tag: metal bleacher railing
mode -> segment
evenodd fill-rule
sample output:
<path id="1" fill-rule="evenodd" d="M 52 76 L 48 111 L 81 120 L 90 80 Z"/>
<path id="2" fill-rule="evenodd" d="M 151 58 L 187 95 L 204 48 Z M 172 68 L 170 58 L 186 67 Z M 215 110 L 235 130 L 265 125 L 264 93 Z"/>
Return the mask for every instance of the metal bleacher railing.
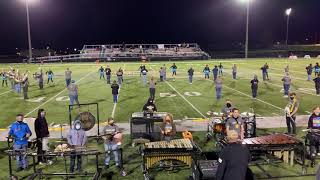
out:
<path id="1" fill-rule="evenodd" d="M 74 60 L 78 61 L 94 59 L 95 60 L 99 60 L 103 59 L 108 61 L 120 59 L 125 59 L 158 58 L 175 58 L 179 59 L 188 58 L 209 58 L 209 55 L 207 53 L 200 49 L 199 45 L 193 43 L 191 44 L 121 44 L 99 45 L 84 45 L 83 49 L 82 49 L 80 54 L 73 54 L 57 56 L 51 56 L 39 57 L 35 58 L 32 62 L 42 62 L 70 61 Z"/>

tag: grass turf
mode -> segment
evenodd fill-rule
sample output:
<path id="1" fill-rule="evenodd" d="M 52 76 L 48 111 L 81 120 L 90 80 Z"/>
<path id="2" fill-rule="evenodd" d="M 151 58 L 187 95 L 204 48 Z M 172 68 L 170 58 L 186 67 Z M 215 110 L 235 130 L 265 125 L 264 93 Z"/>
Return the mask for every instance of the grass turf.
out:
<path id="1" fill-rule="evenodd" d="M 176 81 L 173 81 L 170 70 L 171 62 L 156 62 L 146 63 L 146 66 L 149 71 L 148 77 L 155 76 L 157 80 L 159 75 L 158 71 L 163 64 L 166 64 L 168 81 L 158 83 L 156 89 L 156 103 L 158 111 L 171 112 L 175 119 L 182 119 L 186 116 L 190 118 L 194 118 L 201 117 L 201 113 L 205 115 L 209 110 L 220 111 L 225 99 L 230 98 L 241 111 L 248 111 L 250 107 L 254 108 L 257 114 L 264 116 L 270 116 L 281 115 L 284 113 L 278 108 L 284 108 L 287 103 L 287 99 L 283 98 L 281 77 L 283 76 L 283 68 L 289 64 L 292 81 L 292 90 L 298 93 L 300 100 L 299 114 L 309 114 L 305 111 L 311 111 L 312 107 L 319 105 L 320 97 L 315 96 L 314 87 L 313 82 L 306 81 L 306 77 L 305 66 L 311 63 L 315 65 L 316 59 L 289 61 L 286 59 L 252 59 L 248 60 L 235 60 L 221 61 L 224 66 L 223 87 L 222 94 L 223 100 L 217 101 L 215 98 L 215 90 L 211 80 L 205 80 L 202 70 L 207 63 L 211 68 L 219 63 L 219 60 L 201 61 L 180 61 L 176 62 L 178 67 Z M 17 64 L 11 65 L 23 72 L 28 69 L 32 74 L 42 68 L 45 72 L 50 68 L 55 74 L 54 79 L 55 83 L 50 85 L 45 84 L 44 90 L 39 90 L 36 80 L 30 77 L 31 85 L 29 89 L 29 96 L 31 101 L 39 98 L 44 97 L 40 102 L 32 102 L 21 99 L 22 95 L 10 91 L 9 87 L 0 88 L 0 99 L 1 97 L 0 109 L 2 109 L 0 127 L 3 128 L 11 124 L 14 120 L 17 113 L 22 113 L 35 117 L 37 112 L 37 108 L 43 108 L 47 110 L 47 119 L 49 122 L 62 123 L 68 123 L 68 100 L 66 96 L 64 101 L 57 101 L 56 98 L 69 95 L 65 89 L 64 72 L 68 66 L 73 72 L 73 79 L 78 80 L 79 90 L 79 99 L 81 103 L 90 103 L 95 102 L 99 103 L 100 117 L 102 121 L 106 119 L 111 115 L 113 108 L 111 89 L 104 80 L 99 80 L 98 67 L 107 65 L 104 62 L 99 65 L 91 63 L 72 63 L 68 64 L 46 64 L 42 66 L 36 65 Z M 108 63 L 114 73 L 121 66 L 125 71 L 124 80 L 119 97 L 119 102 L 115 110 L 115 117 L 118 122 L 127 122 L 132 112 L 141 111 L 143 105 L 149 96 L 149 92 L 148 87 L 143 87 L 141 79 L 137 71 L 141 63 L 119 63 Z M 258 100 L 251 100 L 250 80 L 254 74 L 258 75 L 260 80 L 258 92 Z M 266 62 L 270 65 L 269 75 L 271 80 L 267 83 L 262 82 L 260 67 Z M 194 83 L 190 86 L 188 82 L 187 71 L 191 65 L 195 70 Z M 232 80 L 231 75 L 231 68 L 232 64 L 237 64 L 238 68 L 238 80 Z M 183 94 L 186 92 L 200 92 L 201 96 L 188 96 Z M 168 93 L 175 94 L 175 97 L 160 97 L 158 93 Z M 82 107 L 80 111 L 94 111 L 94 107 Z M 8 69 L 9 64 L 1 64 L 0 69 Z M 77 109 L 73 114 L 74 115 L 79 112 Z M 116 79 L 114 74 L 111 79 Z M 210 77 L 212 80 L 212 73 Z"/>

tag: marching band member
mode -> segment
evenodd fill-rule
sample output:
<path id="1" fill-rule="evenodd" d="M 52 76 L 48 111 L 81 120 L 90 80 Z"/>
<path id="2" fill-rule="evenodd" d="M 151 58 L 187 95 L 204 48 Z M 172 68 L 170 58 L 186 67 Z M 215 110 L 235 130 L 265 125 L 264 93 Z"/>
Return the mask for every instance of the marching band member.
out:
<path id="1" fill-rule="evenodd" d="M 244 137 L 244 128 L 243 121 L 240 116 L 240 112 L 237 108 L 233 108 L 231 117 L 227 118 L 226 123 L 226 128 L 227 136 L 229 136 L 230 131 L 235 131 L 238 135 L 238 137 L 241 141 Z"/>
<path id="2" fill-rule="evenodd" d="M 312 133 L 308 133 L 306 137 L 308 138 L 310 142 L 310 146 L 311 160 L 312 160 L 311 165 L 314 166 L 315 164 L 315 157 L 317 153 L 317 149 L 319 151 L 318 147 L 320 144 L 319 134 L 318 136 L 316 136 L 311 132 Z M 313 108 L 313 112 L 309 118 L 308 125 L 308 129 L 313 129 L 320 130 L 320 106 L 316 106 L 318 107 Z"/>
<path id="3" fill-rule="evenodd" d="M 123 81 L 123 69 L 122 71 L 121 66 L 117 72 L 116 71 L 117 79 L 119 85 L 120 87 Z"/>
<path id="4" fill-rule="evenodd" d="M 44 152 L 49 150 L 48 144 L 48 140 L 49 134 L 48 126 L 45 115 L 46 115 L 46 113 L 44 109 L 39 109 L 38 111 L 38 115 L 34 123 L 35 130 L 37 139 L 37 152 L 39 156 L 38 157 L 38 163 L 40 164 L 47 163 L 45 158 L 43 156 Z"/>
<path id="5" fill-rule="evenodd" d="M 53 84 L 53 77 L 54 73 L 53 72 L 50 68 L 46 73 L 48 77 L 47 82 L 48 85 L 49 83 L 50 80 Z"/>
<path id="6" fill-rule="evenodd" d="M 151 98 L 149 98 L 147 102 L 143 107 L 144 116 L 147 116 L 145 115 L 150 114 L 152 116 L 155 111 L 156 113 L 157 109 L 155 103 L 154 105 L 154 100 Z"/>
<path id="7" fill-rule="evenodd" d="M 229 130 L 228 140 L 229 144 L 224 148 L 222 150 L 220 154 L 219 155 L 218 164 L 219 162 L 218 167 L 216 175 L 216 180 L 247 180 L 246 176 L 248 167 L 248 164 L 250 160 L 250 154 L 249 150 L 238 141 L 238 134 L 236 131 L 232 130 L 230 132 Z"/>
<path id="8" fill-rule="evenodd" d="M 161 133 L 161 139 L 166 141 L 170 141 L 170 140 L 174 139 L 174 137 L 176 134 L 176 127 L 174 122 L 173 121 L 173 116 L 171 114 L 167 114 L 164 118 L 164 122 L 160 125 Z"/>
<path id="9" fill-rule="evenodd" d="M 296 116 L 299 106 L 299 102 L 296 96 L 296 93 L 292 92 L 293 93 L 290 93 L 288 104 L 286 108 L 285 107 L 286 115 L 286 122 L 289 135 L 290 134 L 296 134 L 296 126 L 295 119 L 296 121 Z"/>
<path id="10" fill-rule="evenodd" d="M 26 153 L 28 146 L 28 139 L 32 134 L 32 133 L 28 125 L 29 124 L 24 123 L 23 121 L 24 117 L 22 114 L 18 114 L 16 117 L 16 122 L 13 123 L 10 128 L 8 135 L 9 139 L 11 137 L 13 137 L 14 141 L 13 150 L 16 151 L 23 153 Z M 25 170 L 28 166 L 28 160 L 27 162 L 26 154 L 21 154 L 16 156 L 17 164 L 18 171 Z"/>
<path id="11" fill-rule="evenodd" d="M 67 136 L 68 143 L 74 151 L 72 151 L 72 155 L 70 157 L 70 173 L 72 173 L 74 172 L 75 160 L 77 157 L 77 171 L 80 172 L 81 170 L 82 162 L 81 155 L 77 154 L 77 150 L 78 150 L 84 147 L 87 141 L 87 137 L 84 130 L 82 128 L 82 124 L 80 120 L 76 120 L 73 125 L 73 126 L 72 130 L 71 128 Z"/>
<path id="12" fill-rule="evenodd" d="M 113 152 L 114 157 L 116 166 L 120 171 L 122 176 L 126 176 L 126 172 L 124 170 L 122 166 L 120 150 L 120 146 L 122 143 L 122 134 L 119 129 L 119 128 L 115 123 L 113 118 L 108 118 L 108 122 L 107 126 L 105 126 L 103 130 L 104 138 L 105 142 L 104 143 L 104 147 L 106 155 L 105 160 L 105 167 L 109 169 L 109 165 L 111 156 L 111 152 Z"/>
<path id="13" fill-rule="evenodd" d="M 210 69 L 208 65 L 207 64 L 203 70 L 204 76 L 205 74 L 205 79 L 209 79 Z"/>
<path id="14" fill-rule="evenodd" d="M 0 74 L 2 81 L 2 86 L 3 88 L 5 83 L 6 87 L 8 87 L 8 85 L 7 81 L 8 75 L 6 71 L 5 73 L 4 69 Z"/>

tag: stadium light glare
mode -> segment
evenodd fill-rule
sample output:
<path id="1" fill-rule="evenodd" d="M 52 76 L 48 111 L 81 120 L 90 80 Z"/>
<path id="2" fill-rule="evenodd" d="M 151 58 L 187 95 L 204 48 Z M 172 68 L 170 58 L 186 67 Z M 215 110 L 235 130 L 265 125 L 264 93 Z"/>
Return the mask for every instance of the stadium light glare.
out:
<path id="1" fill-rule="evenodd" d="M 249 38 L 249 24 L 250 4 L 253 0 L 238 0 L 241 2 L 246 3 L 246 33 L 245 48 L 245 57 L 246 59 L 248 58 L 248 54 Z"/>
<path id="2" fill-rule="evenodd" d="M 287 8 L 285 12 L 288 17 L 291 13 L 292 11 L 292 8 L 288 8 L 288 10 Z"/>

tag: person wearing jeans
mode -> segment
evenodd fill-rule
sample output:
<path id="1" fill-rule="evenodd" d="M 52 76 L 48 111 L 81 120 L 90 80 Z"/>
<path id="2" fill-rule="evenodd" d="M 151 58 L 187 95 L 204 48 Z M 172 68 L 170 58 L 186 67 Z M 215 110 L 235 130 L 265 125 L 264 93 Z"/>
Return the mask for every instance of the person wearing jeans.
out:
<path id="1" fill-rule="evenodd" d="M 28 139 L 32 134 L 32 133 L 28 125 L 29 124 L 24 123 L 23 121 L 24 117 L 22 114 L 18 114 L 16 117 L 16 122 L 15 122 L 11 125 L 8 135 L 9 138 L 11 138 L 11 136 L 14 140 L 13 150 L 20 154 L 16 156 L 16 158 L 18 171 L 22 170 L 26 170 L 28 166 L 27 155 L 26 155 L 28 144 Z"/>
<path id="2" fill-rule="evenodd" d="M 233 79 L 236 79 L 237 71 L 237 67 L 235 63 L 232 67 L 232 71 Z"/>
<path id="3" fill-rule="evenodd" d="M 110 84 L 111 76 L 111 72 L 112 72 L 108 64 L 107 67 L 105 69 L 106 76 L 107 82 L 107 84 Z"/>
<path id="4" fill-rule="evenodd" d="M 192 84 L 194 71 L 192 67 L 190 67 L 190 69 L 188 71 L 189 83 Z"/>
<path id="5" fill-rule="evenodd" d="M 67 87 L 69 94 L 70 101 L 70 105 L 73 105 L 74 104 L 74 100 L 79 106 L 78 93 L 78 86 L 76 85 L 74 80 L 72 80 L 70 85 Z"/>
<path id="6" fill-rule="evenodd" d="M 68 87 L 70 85 L 71 81 L 71 76 L 72 72 L 71 69 L 70 71 L 68 67 L 66 71 L 65 70 L 65 74 L 66 86 Z"/>
<path id="7" fill-rule="evenodd" d="M 218 76 L 214 83 L 215 83 L 216 95 L 216 99 L 219 100 L 221 99 L 222 95 L 222 80 L 220 76 Z"/>
<path id="8" fill-rule="evenodd" d="M 289 75 L 289 73 L 285 73 L 287 74 L 282 78 L 284 90 L 284 97 L 288 97 L 289 92 L 291 83 L 291 79 Z"/>
<path id="9" fill-rule="evenodd" d="M 118 101 L 118 96 L 119 86 L 115 80 L 114 80 L 111 86 L 112 90 L 113 99 L 113 103 L 117 103 Z"/>
<path id="10" fill-rule="evenodd" d="M 126 176 L 126 172 L 124 170 L 122 166 L 121 157 L 120 147 L 122 142 L 122 133 L 121 133 L 119 128 L 115 123 L 113 118 L 108 118 L 107 124 L 104 128 L 103 130 L 104 138 L 105 142 L 104 143 L 105 155 L 106 153 L 105 162 L 105 167 L 108 169 L 110 165 L 111 155 L 112 153 L 114 156 L 115 164 L 116 166 L 119 170 L 122 176 Z"/>
<path id="11" fill-rule="evenodd" d="M 289 135 L 290 134 L 296 134 L 296 126 L 295 119 L 296 121 L 296 116 L 299 106 L 299 102 L 297 98 L 295 93 L 290 93 L 288 104 L 286 108 L 286 122 Z"/>
<path id="12" fill-rule="evenodd" d="M 73 126 L 72 130 L 71 128 L 67 136 L 68 143 L 71 147 L 72 148 L 72 152 L 70 158 L 70 173 L 74 173 L 75 159 L 77 159 L 77 171 L 79 172 L 81 171 L 82 161 L 81 155 L 77 154 L 77 151 L 85 146 L 85 145 L 87 141 L 87 137 L 84 130 L 82 128 L 82 124 L 80 120 L 76 120 L 73 125 Z"/>

